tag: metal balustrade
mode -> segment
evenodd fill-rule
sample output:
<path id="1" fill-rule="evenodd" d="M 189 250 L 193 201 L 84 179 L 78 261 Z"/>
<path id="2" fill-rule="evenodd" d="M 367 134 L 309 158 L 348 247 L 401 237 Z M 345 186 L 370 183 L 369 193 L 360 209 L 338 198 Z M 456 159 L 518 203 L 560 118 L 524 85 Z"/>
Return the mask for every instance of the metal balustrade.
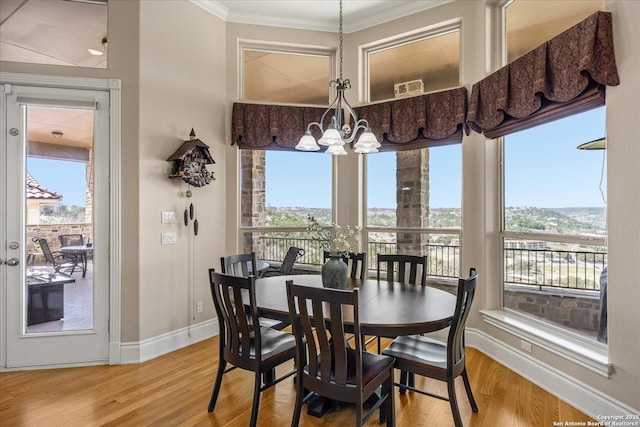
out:
<path id="1" fill-rule="evenodd" d="M 531 286 L 541 289 L 546 288 L 578 289 L 595 291 L 600 289 L 599 281 L 600 275 L 607 263 L 607 252 L 572 251 L 547 249 L 505 248 L 503 252 L 504 256 L 504 283 Z M 280 262 L 291 245 L 304 249 L 305 255 L 297 260 L 297 264 L 320 266 L 323 261 L 323 242 L 315 239 L 292 237 L 262 237 L 263 252 L 259 257 L 267 261 Z M 423 251 L 428 257 L 428 276 L 444 278 L 459 278 L 460 253 L 458 245 L 442 245 L 426 244 Z M 371 272 L 377 269 L 377 254 L 390 254 L 398 252 L 397 243 L 368 241 L 367 245 L 368 267 Z"/>

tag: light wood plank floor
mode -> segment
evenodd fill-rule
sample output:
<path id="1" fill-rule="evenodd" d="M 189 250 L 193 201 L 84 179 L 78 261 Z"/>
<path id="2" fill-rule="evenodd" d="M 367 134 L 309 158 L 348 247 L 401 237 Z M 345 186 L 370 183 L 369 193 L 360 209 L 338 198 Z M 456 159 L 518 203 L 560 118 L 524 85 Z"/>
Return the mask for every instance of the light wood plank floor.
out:
<path id="1" fill-rule="evenodd" d="M 207 409 L 217 364 L 218 337 L 215 337 L 145 363 L 133 365 L 105 366 L 0 373 L 0 423 L 3 427 L 26 426 L 244 426 L 248 425 L 252 398 L 253 376 L 247 371 L 235 370 L 225 375 L 215 413 L 208 413 Z M 592 419 L 476 350 L 468 349 L 467 366 L 473 391 L 479 408 L 479 413 L 472 413 L 460 377 L 457 386 L 461 412 L 465 426 L 552 426 L 554 421 L 586 421 Z M 402 397 L 396 390 L 396 414 L 398 426 L 453 426 L 448 402 L 409 392 Z M 289 379 L 262 393 L 259 412 L 259 427 L 290 425 L 295 395 L 293 381 Z M 355 424 L 355 408 L 345 404 L 339 412 L 331 412 L 320 419 L 307 415 L 305 405 L 300 426 L 342 426 Z M 416 384 L 446 394 L 446 388 L 438 382 L 416 377 Z M 376 414 L 368 421 L 367 426 L 379 425 Z M 293 367 L 290 363 L 280 368 L 279 374 Z"/>

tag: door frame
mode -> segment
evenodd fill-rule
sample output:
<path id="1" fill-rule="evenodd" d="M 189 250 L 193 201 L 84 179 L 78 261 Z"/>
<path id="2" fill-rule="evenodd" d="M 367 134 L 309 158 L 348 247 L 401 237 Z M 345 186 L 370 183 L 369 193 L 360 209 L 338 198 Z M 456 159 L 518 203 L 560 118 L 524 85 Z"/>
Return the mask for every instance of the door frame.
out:
<path id="1" fill-rule="evenodd" d="M 121 81 L 117 79 L 106 79 L 82 78 L 0 72 L 0 84 L 41 87 L 46 88 L 75 89 L 87 90 L 108 91 L 110 100 L 109 123 L 109 203 L 110 207 L 109 230 L 109 310 L 108 331 L 109 364 L 119 364 L 121 360 L 121 267 L 121 211 L 120 207 L 121 189 L 120 155 L 121 151 Z M 4 348 L 7 342 L 6 325 L 6 317 L 3 313 L 0 317 L 0 342 Z M 0 136 L 6 145 L 7 125 L 6 121 L 2 120 L 0 131 Z M 5 352 L 0 352 L 0 371 L 9 370 L 15 370 L 4 368 L 6 364 Z M 6 293 L 3 288 L 0 292 L 0 307 L 6 307 Z M 0 189 L 1 194 L 0 205 L 4 212 L 6 197 L 4 189 Z M 0 110 L 2 114 L 6 113 L 6 98 L 3 92 Z"/>

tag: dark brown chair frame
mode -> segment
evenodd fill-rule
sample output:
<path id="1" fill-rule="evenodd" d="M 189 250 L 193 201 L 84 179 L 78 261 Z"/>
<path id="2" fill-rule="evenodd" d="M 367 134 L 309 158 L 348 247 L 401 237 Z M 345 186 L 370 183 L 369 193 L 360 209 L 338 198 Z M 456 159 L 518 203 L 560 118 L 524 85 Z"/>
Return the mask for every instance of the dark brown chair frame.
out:
<path id="1" fill-rule="evenodd" d="M 222 273 L 246 278 L 253 274 L 253 275 L 257 275 L 257 264 L 255 251 L 250 253 L 230 255 L 225 257 L 221 257 L 221 269 Z"/>
<path id="2" fill-rule="evenodd" d="M 352 279 L 357 279 L 364 280 L 367 275 L 368 268 L 367 263 L 367 256 L 366 252 L 360 252 L 358 253 L 350 252 L 342 255 L 342 259 L 348 266 L 351 259 L 351 270 L 347 275 Z M 331 254 L 330 252 L 325 250 L 323 256 L 325 262 L 330 258 Z M 360 271 L 360 274 L 357 272 Z"/>
<path id="3" fill-rule="evenodd" d="M 402 394 L 408 390 L 449 401 L 456 427 L 463 426 L 458 406 L 455 391 L 455 378 L 461 375 L 473 413 L 479 411 L 473 395 L 466 370 L 464 337 L 465 325 L 474 297 L 477 281 L 477 271 L 471 267 L 468 279 L 458 279 L 458 286 L 456 307 L 446 343 L 423 336 L 417 335 L 398 337 L 382 353 L 396 358 L 396 368 L 402 371 L 400 383 L 396 383 Z M 433 394 L 422 390 L 416 389 L 408 378 L 407 373 L 420 375 L 446 382 L 448 390 L 448 397 Z"/>
<path id="4" fill-rule="evenodd" d="M 52 264 L 55 272 L 69 276 L 72 275 L 78 265 L 82 263 L 80 256 L 75 254 L 63 254 L 59 252 L 52 252 L 46 239 L 38 237 L 34 237 L 32 241 L 40 246 L 40 248 L 44 256 L 46 261 Z"/>
<path id="5" fill-rule="evenodd" d="M 296 357 L 296 343 L 294 337 L 290 334 L 267 327 L 260 327 L 255 294 L 255 277 L 251 276 L 247 278 L 217 273 L 209 268 L 210 286 L 219 324 L 219 360 L 217 374 L 208 409 L 209 413 L 214 411 L 224 374 L 236 368 L 252 371 L 255 375 L 254 391 L 250 425 L 255 426 L 257 421 L 260 393 L 296 373 L 295 369 L 277 378 L 273 375 L 277 366 Z M 234 366 L 226 370 L 227 362 Z"/>
<path id="6" fill-rule="evenodd" d="M 381 278 L 382 265 L 386 264 L 386 280 L 412 284 L 426 285 L 428 263 L 426 255 L 381 254 L 378 254 L 377 261 L 377 277 L 379 281 Z M 422 266 L 420 276 L 418 276 L 418 266 Z M 409 275 L 408 280 L 405 280 L 408 269 Z"/>
<path id="7" fill-rule="evenodd" d="M 361 426 L 380 407 L 380 422 L 386 421 L 388 426 L 395 426 L 393 382 L 393 358 L 363 351 L 358 311 L 358 288 L 350 291 L 294 285 L 292 281 L 287 281 L 286 285 L 289 310 L 297 348 L 296 359 L 297 372 L 295 408 L 291 426 L 298 426 L 302 405 L 316 394 L 341 402 L 350 402 L 356 404 L 356 425 Z M 360 338 L 355 340 L 355 350 L 347 344 L 343 310 L 353 313 L 353 333 Z M 380 386 L 382 390 L 381 395 L 367 412 L 363 416 L 363 403 L 375 393 Z"/>

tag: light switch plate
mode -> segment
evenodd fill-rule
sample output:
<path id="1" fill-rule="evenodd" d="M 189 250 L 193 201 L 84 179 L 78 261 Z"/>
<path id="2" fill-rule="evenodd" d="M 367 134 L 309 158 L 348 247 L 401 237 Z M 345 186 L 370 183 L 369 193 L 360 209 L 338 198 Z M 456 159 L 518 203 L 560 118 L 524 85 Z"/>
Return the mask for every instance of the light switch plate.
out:
<path id="1" fill-rule="evenodd" d="M 170 232 L 168 233 L 162 233 L 161 236 L 161 244 L 163 245 L 176 244 L 177 242 L 177 234 L 174 232 Z"/>
<path id="2" fill-rule="evenodd" d="M 161 222 L 164 223 L 174 223 L 177 221 L 176 212 L 162 212 L 161 218 Z"/>

